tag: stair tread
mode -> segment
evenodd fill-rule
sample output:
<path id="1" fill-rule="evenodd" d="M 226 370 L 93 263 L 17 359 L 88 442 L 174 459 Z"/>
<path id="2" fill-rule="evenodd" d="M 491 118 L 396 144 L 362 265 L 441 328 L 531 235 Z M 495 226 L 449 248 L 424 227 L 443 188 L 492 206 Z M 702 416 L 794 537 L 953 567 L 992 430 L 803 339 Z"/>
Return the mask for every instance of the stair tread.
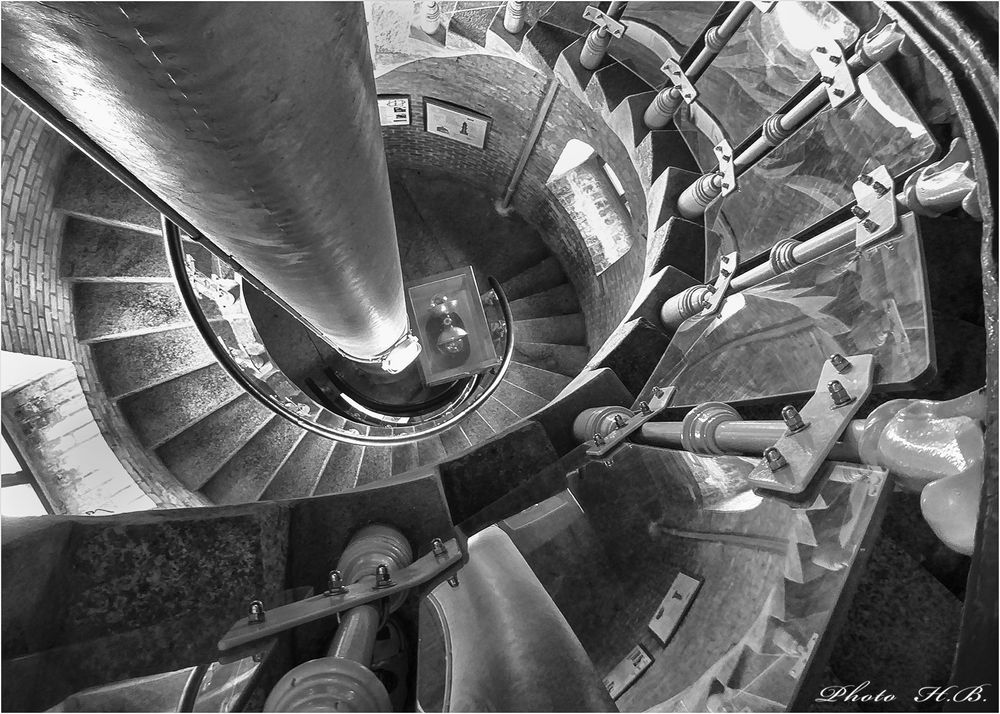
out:
<path id="1" fill-rule="evenodd" d="M 512 362 L 507 371 L 505 379 L 510 382 L 529 391 L 542 398 L 549 400 L 558 395 L 571 380 L 568 376 L 555 372 L 549 371 L 518 362 Z"/>
<path id="2" fill-rule="evenodd" d="M 443 460 L 447 457 L 447 452 L 439 436 L 433 436 L 417 442 L 418 449 L 419 463 L 421 467 L 435 464 Z"/>
<path id="3" fill-rule="evenodd" d="M 545 407 L 548 401 L 525 389 L 511 383 L 505 379 L 494 393 L 494 398 L 518 416 L 523 418 Z"/>
<path id="4" fill-rule="evenodd" d="M 75 215 L 123 226 L 145 232 L 160 234 L 160 214 L 113 177 L 80 152 L 73 152 L 66 162 L 54 203 L 58 209 Z"/>
<path id="5" fill-rule="evenodd" d="M 125 228 L 105 225 L 70 217 L 67 222 L 64 230 L 60 263 L 60 275 L 71 280 L 96 279 L 152 279 L 173 280 L 161 238 Z"/>
<path id="6" fill-rule="evenodd" d="M 401 444 L 393 447 L 391 459 L 391 474 L 395 475 L 406 472 L 419 466 L 419 451 L 416 443 L 410 443 L 406 444 Z"/>
<path id="7" fill-rule="evenodd" d="M 231 504 L 253 502 L 257 501 L 276 473 L 289 456 L 303 434 L 302 428 L 281 417 L 273 415 L 266 424 L 223 465 L 201 489 L 204 494 L 216 504 Z"/>
<path id="8" fill-rule="evenodd" d="M 549 256 L 526 270 L 505 281 L 501 285 L 508 300 L 513 301 L 536 294 L 561 285 L 567 282 L 566 276 L 558 260 L 553 256 Z"/>
<path id="9" fill-rule="evenodd" d="M 366 446 L 355 484 L 357 487 L 372 483 L 387 477 L 391 474 L 391 456 L 392 446 Z"/>
<path id="10" fill-rule="evenodd" d="M 582 16 L 588 5 L 594 4 L 589 2 L 572 1 L 553 3 L 540 18 L 543 22 L 578 35 L 585 35 L 595 28 L 594 24 Z"/>
<path id="11" fill-rule="evenodd" d="M 321 495 L 343 491 L 351 488 L 355 485 L 363 456 L 366 447 L 341 442 L 337 444 L 325 468 L 317 481 L 313 495 Z M 363 433 L 367 433 L 367 427 L 361 426 L 355 426 L 357 430 Z"/>
<path id="12" fill-rule="evenodd" d="M 525 33 L 520 50 L 521 56 L 540 69 L 544 68 L 553 69 L 562 51 L 579 38 L 579 34 L 565 30 L 540 20 Z"/>
<path id="13" fill-rule="evenodd" d="M 463 431 L 473 445 L 492 437 L 495 433 L 491 426 L 477 413 L 473 413 L 463 420 L 461 424 Z"/>
<path id="14" fill-rule="evenodd" d="M 272 417 L 273 413 L 247 393 L 217 410 L 156 449 L 156 453 L 167 468 L 183 483 L 192 490 L 198 490 Z"/>
<path id="15" fill-rule="evenodd" d="M 213 363 L 121 399 L 118 404 L 125 418 L 144 446 L 155 446 L 183 430 L 244 392 L 218 363 Z"/>
<path id="16" fill-rule="evenodd" d="M 498 12 L 504 10 L 493 0 L 478 0 L 476 1 L 463 1 L 457 2 L 448 24 L 448 41 L 455 35 L 460 36 L 481 47 L 485 47 L 487 32 Z"/>
<path id="17" fill-rule="evenodd" d="M 515 320 L 514 326 L 516 340 L 530 342 L 547 342 L 555 344 L 572 345 L 586 345 L 587 340 L 586 323 L 582 313 L 571 314 L 523 320 Z"/>
<path id="18" fill-rule="evenodd" d="M 565 283 L 509 302 L 514 320 L 521 320 L 542 317 L 571 314 L 580 312 L 581 308 L 575 291 L 570 283 Z"/>
<path id="19" fill-rule="evenodd" d="M 450 455 L 463 451 L 472 445 L 469 438 L 462 429 L 460 424 L 440 434 L 439 437 L 447 454 Z"/>
<path id="20" fill-rule="evenodd" d="M 534 343 L 519 340 L 514 349 L 514 360 L 538 368 L 572 377 L 576 377 L 587 363 L 589 352 L 586 347 L 575 345 L 565 345 L 546 343 Z"/>
<path id="21" fill-rule="evenodd" d="M 283 464 L 279 468 L 261 496 L 261 500 L 276 500 L 306 497 L 310 496 L 322 472 L 338 443 L 314 433 L 306 433 Z"/>
<path id="22" fill-rule="evenodd" d="M 597 70 L 586 88 L 586 94 L 592 105 L 600 108 L 609 113 L 630 95 L 638 94 L 651 91 L 651 87 L 628 67 L 618 61 Z"/>
<path id="23" fill-rule="evenodd" d="M 516 424 L 521 420 L 519 416 L 512 411 L 493 396 L 485 402 L 480 408 L 478 413 L 495 432 L 499 433 Z"/>
<path id="24" fill-rule="evenodd" d="M 641 140 L 633 153 L 633 159 L 644 188 L 648 189 L 658 177 L 671 167 L 695 172 L 696 166 L 690 157 L 690 153 L 680 132 L 671 129 L 652 130 Z"/>
<path id="25" fill-rule="evenodd" d="M 107 339 L 120 335 L 150 332 L 168 327 L 178 327 L 190 323 L 191 319 L 174 285 L 166 283 L 94 283 L 87 282 L 74 285 L 74 313 L 78 340 L 86 342 Z"/>
<path id="26" fill-rule="evenodd" d="M 167 331 L 100 342 L 91 346 L 92 354 L 106 392 L 113 399 L 146 388 L 214 362 L 214 357 L 195 326 L 186 326 Z"/>

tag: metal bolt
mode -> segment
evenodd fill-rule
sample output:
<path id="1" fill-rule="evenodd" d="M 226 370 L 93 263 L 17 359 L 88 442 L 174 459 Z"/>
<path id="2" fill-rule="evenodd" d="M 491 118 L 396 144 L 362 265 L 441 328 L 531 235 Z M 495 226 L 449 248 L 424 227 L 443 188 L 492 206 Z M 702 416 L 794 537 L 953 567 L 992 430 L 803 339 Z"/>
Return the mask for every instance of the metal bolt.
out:
<path id="1" fill-rule="evenodd" d="M 852 367 L 851 363 L 842 355 L 837 352 L 829 357 L 830 362 L 837 372 L 843 374 L 849 371 Z"/>
<path id="2" fill-rule="evenodd" d="M 840 407 L 851 403 L 855 400 L 846 390 L 838 380 L 833 380 L 828 383 L 828 389 L 834 403 L 834 408 Z"/>
<path id="3" fill-rule="evenodd" d="M 651 412 L 648 402 L 644 401 L 640 401 L 638 405 L 640 410 L 641 414 L 646 415 L 650 414 Z"/>
<path id="4" fill-rule="evenodd" d="M 263 623 L 266 618 L 265 610 L 262 601 L 258 600 L 255 600 L 250 603 L 248 619 L 248 624 L 254 624 Z"/>
<path id="5" fill-rule="evenodd" d="M 816 47 L 816 52 L 821 54 L 825 54 L 827 53 L 827 49 L 823 46 L 818 46 L 820 47 Z"/>
<path id="6" fill-rule="evenodd" d="M 627 422 L 621 414 L 617 414 L 614 416 L 614 420 L 616 428 L 619 429 L 623 428 L 627 426 Z"/>
<path id="7" fill-rule="evenodd" d="M 879 228 L 879 225 L 870 219 L 865 219 L 862 223 L 862 225 L 868 232 L 873 233 Z"/>
<path id="8" fill-rule="evenodd" d="M 596 446 L 602 446 L 605 442 L 604 437 L 599 433 L 595 433 L 593 436 L 593 441 Z"/>
<path id="9" fill-rule="evenodd" d="M 348 590 L 344 585 L 341 571 L 337 570 L 331 570 L 328 575 L 328 588 L 325 594 L 330 596 L 335 595 L 339 595 L 344 593 Z"/>
<path id="10" fill-rule="evenodd" d="M 732 157 L 730 156 L 732 155 L 724 154 L 723 154 L 721 158 L 725 161 L 730 161 Z"/>
<path id="11" fill-rule="evenodd" d="M 863 219 L 869 216 L 869 212 L 859 206 L 855 205 L 851 210 L 852 214 L 859 219 Z"/>
<path id="12" fill-rule="evenodd" d="M 825 84 L 830 85 L 834 84 L 834 78 L 827 76 L 820 76 L 820 81 Z"/>
<path id="13" fill-rule="evenodd" d="M 457 588 L 459 585 L 459 581 L 457 575 L 453 575 L 452 577 L 447 580 L 448 584 L 453 588 Z"/>
<path id="14" fill-rule="evenodd" d="M 664 394 L 663 389 L 656 385 L 652 390 L 652 395 L 656 398 L 662 398 Z"/>
<path id="15" fill-rule="evenodd" d="M 774 447 L 770 447 L 764 451 L 764 458 L 771 472 L 775 472 L 788 465 L 786 460 L 779 450 Z"/>
<path id="16" fill-rule="evenodd" d="M 870 186 L 874 183 L 874 179 L 870 176 L 866 174 L 860 174 L 857 179 L 857 181 L 869 186 Z"/>
<path id="17" fill-rule="evenodd" d="M 393 586 L 395 584 L 391 577 L 388 566 L 383 563 L 377 566 L 375 574 L 375 582 L 374 589 L 381 589 Z"/>
<path id="18" fill-rule="evenodd" d="M 801 431 L 808 427 L 808 424 L 804 422 L 798 411 L 793 406 L 789 405 L 783 408 L 781 414 L 790 434 L 793 434 Z"/>
<path id="19" fill-rule="evenodd" d="M 839 65 L 841 61 L 841 59 L 839 56 L 830 54 L 828 57 L 829 61 L 835 65 Z"/>
<path id="20" fill-rule="evenodd" d="M 878 196 L 882 196 L 886 194 L 890 190 L 886 186 L 876 181 L 872 181 L 871 188 L 875 191 Z"/>
<path id="21" fill-rule="evenodd" d="M 447 556 L 448 552 L 447 548 L 443 542 L 440 538 L 434 538 L 432 544 L 433 554 L 437 557 L 442 557 Z"/>
<path id="22" fill-rule="evenodd" d="M 843 97 L 845 94 L 844 90 L 837 88 L 836 88 L 832 90 L 833 94 L 837 97 Z"/>

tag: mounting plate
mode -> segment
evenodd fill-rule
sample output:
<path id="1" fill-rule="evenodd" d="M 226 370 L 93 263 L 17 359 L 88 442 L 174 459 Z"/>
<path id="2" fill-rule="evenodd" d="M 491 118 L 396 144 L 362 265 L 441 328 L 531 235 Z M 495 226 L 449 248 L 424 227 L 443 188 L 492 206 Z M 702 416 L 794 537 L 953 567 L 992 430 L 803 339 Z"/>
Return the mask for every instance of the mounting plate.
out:
<path id="1" fill-rule="evenodd" d="M 625 25 L 597 8 L 593 6 L 587 6 L 583 14 L 584 18 L 592 22 L 599 27 L 605 28 L 614 37 L 619 39 L 623 37 L 627 29 Z"/>
<path id="2" fill-rule="evenodd" d="M 734 251 L 721 257 L 719 268 L 719 273 L 713 286 L 709 288 L 710 292 L 705 309 L 699 315 L 714 315 L 720 308 L 729 290 L 730 284 L 738 267 L 739 257 L 738 252 Z"/>
<path id="3" fill-rule="evenodd" d="M 855 234 L 857 248 L 863 248 L 896 232 L 899 224 L 898 209 L 893 179 L 885 166 L 881 165 L 866 174 L 851 186 L 856 199 L 857 205 L 855 216 L 859 219 Z"/>
<path id="4" fill-rule="evenodd" d="M 738 190 L 735 169 L 735 162 L 734 152 L 731 146 L 727 140 L 724 139 L 713 147 L 719 166 L 719 174 L 722 178 L 722 186 L 721 195 L 726 196 Z"/>
<path id="5" fill-rule="evenodd" d="M 664 62 L 660 69 L 668 78 L 674 86 L 677 86 L 685 103 L 690 104 L 694 102 L 698 95 L 698 92 L 693 83 L 689 80 L 677 61 L 673 59 L 669 59 Z"/>
<path id="6" fill-rule="evenodd" d="M 609 433 L 601 444 L 596 444 L 587 450 L 587 456 L 593 458 L 601 458 L 619 446 L 634 432 L 668 406 L 672 400 L 676 391 L 676 387 L 661 388 L 659 395 L 654 394 L 648 404 L 649 408 L 648 412 L 644 413 L 640 411 L 633 413 L 624 426 L 619 427 Z"/>
<path id="7" fill-rule="evenodd" d="M 837 40 L 831 38 L 822 40 L 823 45 L 817 47 L 809 54 L 819 69 L 820 81 L 826 85 L 826 90 L 831 106 L 836 109 L 849 101 L 857 94 L 857 84 L 845 58 L 843 49 Z"/>
<path id="8" fill-rule="evenodd" d="M 875 370 L 874 357 L 868 353 L 845 358 L 851 367 L 844 372 L 839 372 L 828 359 L 824 362 L 816 392 L 800 411 L 801 418 L 809 427 L 800 431 L 784 435 L 774 444 L 787 464 L 773 471 L 764 459 L 748 475 L 748 481 L 756 487 L 791 494 L 799 494 L 806 490 L 839 438 L 871 392 Z M 835 406 L 826 385 L 833 380 L 839 381 L 854 400 L 842 406 Z"/>

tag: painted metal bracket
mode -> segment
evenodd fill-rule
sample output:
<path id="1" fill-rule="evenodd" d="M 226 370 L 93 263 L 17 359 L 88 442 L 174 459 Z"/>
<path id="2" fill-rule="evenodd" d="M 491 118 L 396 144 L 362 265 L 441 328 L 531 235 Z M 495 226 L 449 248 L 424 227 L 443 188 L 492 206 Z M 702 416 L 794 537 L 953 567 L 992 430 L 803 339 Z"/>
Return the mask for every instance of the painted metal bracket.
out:
<path id="1" fill-rule="evenodd" d="M 846 103 L 856 95 L 858 90 L 856 81 L 846 60 L 843 49 L 838 41 L 831 38 L 826 40 L 821 40 L 825 43 L 811 51 L 810 55 L 819 69 L 820 81 L 825 84 L 830 103 L 833 108 L 837 108 Z"/>
<path id="2" fill-rule="evenodd" d="M 739 262 L 739 254 L 736 250 L 721 257 L 718 275 L 714 284 L 708 288 L 710 292 L 705 309 L 699 314 L 703 315 L 711 315 L 718 312 L 728 292 Z"/>
<path id="3" fill-rule="evenodd" d="M 816 392 L 799 412 L 806 427 L 787 432 L 770 448 L 765 451 L 765 458 L 749 473 L 748 482 L 757 487 L 789 494 L 799 494 L 806 490 L 834 446 L 872 390 L 875 368 L 874 357 L 868 353 L 844 358 L 838 355 L 824 362 Z"/>
<path id="4" fill-rule="evenodd" d="M 587 456 L 593 458 L 603 458 L 622 444 L 634 432 L 668 406 L 676 393 L 676 388 L 671 386 L 664 388 L 657 387 L 653 389 L 653 395 L 646 408 L 642 408 L 642 404 L 640 401 L 640 410 L 635 412 L 628 420 L 623 418 L 621 423 L 605 437 L 595 438 L 594 445 L 587 450 Z"/>
<path id="5" fill-rule="evenodd" d="M 623 37 L 627 29 L 625 25 L 619 21 L 613 18 L 606 13 L 593 6 L 587 6 L 583 14 L 584 18 L 592 22 L 599 27 L 605 29 L 614 37 L 618 39 Z"/>
<path id="6" fill-rule="evenodd" d="M 713 147 L 719 166 L 718 174 L 722 177 L 722 185 L 721 195 L 726 196 L 738 190 L 736 174 L 735 173 L 735 161 L 734 152 L 731 146 L 727 140 L 724 139 Z"/>
<path id="7" fill-rule="evenodd" d="M 668 78 L 674 86 L 677 86 L 685 103 L 692 104 L 698 96 L 698 92 L 694 85 L 688 78 L 676 60 L 672 59 L 667 59 L 660 69 Z"/>
<path id="8" fill-rule="evenodd" d="M 463 553 L 456 538 L 444 543 L 444 552 L 436 554 L 432 551 L 405 568 L 391 573 L 392 584 L 377 588 L 373 586 L 375 579 L 367 577 L 344 588 L 342 592 L 318 595 L 269 610 L 263 616 L 263 621 L 251 623 L 248 618 L 240 618 L 218 642 L 218 650 L 226 651 L 307 623 L 330 616 L 357 606 L 395 595 L 431 581 L 462 561 Z"/>
<path id="9" fill-rule="evenodd" d="M 777 0 L 753 0 L 753 3 L 758 10 L 763 14 L 770 12 L 776 4 Z"/>
<path id="10" fill-rule="evenodd" d="M 893 179 L 885 166 L 881 165 L 867 173 L 861 174 L 852 186 L 857 205 L 851 211 L 858 220 L 855 232 L 855 243 L 859 250 L 896 232 L 899 224 L 898 210 Z"/>

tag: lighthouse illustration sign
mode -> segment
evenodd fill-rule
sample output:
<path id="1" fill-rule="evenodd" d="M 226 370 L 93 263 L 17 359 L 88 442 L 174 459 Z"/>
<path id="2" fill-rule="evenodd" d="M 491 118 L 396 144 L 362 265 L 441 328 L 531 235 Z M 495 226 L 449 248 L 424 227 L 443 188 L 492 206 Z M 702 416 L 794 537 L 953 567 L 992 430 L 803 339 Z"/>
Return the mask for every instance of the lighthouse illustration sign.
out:
<path id="1" fill-rule="evenodd" d="M 407 95 L 378 95 L 378 106 L 381 126 L 410 125 L 410 97 Z"/>
<path id="2" fill-rule="evenodd" d="M 479 148 L 484 148 L 492 120 L 491 118 L 462 107 L 438 100 L 424 97 L 425 131 Z"/>

